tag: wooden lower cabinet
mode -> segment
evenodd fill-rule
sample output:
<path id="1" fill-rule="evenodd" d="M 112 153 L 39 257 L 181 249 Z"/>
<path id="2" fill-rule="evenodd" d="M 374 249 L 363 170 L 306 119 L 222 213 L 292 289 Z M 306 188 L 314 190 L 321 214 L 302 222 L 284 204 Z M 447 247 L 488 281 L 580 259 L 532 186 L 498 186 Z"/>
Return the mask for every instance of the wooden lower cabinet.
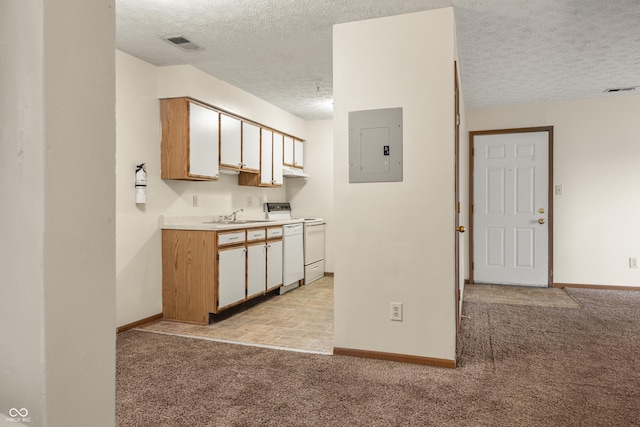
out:
<path id="1" fill-rule="evenodd" d="M 208 324 L 209 313 L 214 311 L 217 298 L 215 285 L 216 245 L 216 233 L 211 231 L 175 230 L 162 230 L 162 282 L 163 304 L 163 318 L 191 323 Z"/>
<path id="2" fill-rule="evenodd" d="M 216 313 L 276 289 L 282 285 L 282 237 L 269 237 L 265 240 L 264 229 L 254 229 L 217 232 L 213 231 L 162 229 L 162 279 L 163 319 L 202 324 L 209 324 L 209 313 Z M 269 234 L 278 227 L 269 227 Z"/>

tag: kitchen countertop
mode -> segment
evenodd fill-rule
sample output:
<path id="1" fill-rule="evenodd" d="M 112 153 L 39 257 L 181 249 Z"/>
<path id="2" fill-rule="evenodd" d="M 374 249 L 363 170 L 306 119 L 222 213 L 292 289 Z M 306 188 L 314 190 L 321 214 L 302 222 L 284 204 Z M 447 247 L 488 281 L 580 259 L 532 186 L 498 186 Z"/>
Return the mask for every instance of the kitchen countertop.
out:
<path id="1" fill-rule="evenodd" d="M 249 218 L 238 218 L 240 222 L 220 223 L 212 223 L 221 215 L 200 215 L 196 216 L 182 215 L 161 215 L 159 219 L 159 225 L 161 229 L 188 230 L 200 230 L 221 231 L 239 229 L 276 226 L 281 225 L 297 223 L 302 223 L 304 219 L 272 220 Z"/>

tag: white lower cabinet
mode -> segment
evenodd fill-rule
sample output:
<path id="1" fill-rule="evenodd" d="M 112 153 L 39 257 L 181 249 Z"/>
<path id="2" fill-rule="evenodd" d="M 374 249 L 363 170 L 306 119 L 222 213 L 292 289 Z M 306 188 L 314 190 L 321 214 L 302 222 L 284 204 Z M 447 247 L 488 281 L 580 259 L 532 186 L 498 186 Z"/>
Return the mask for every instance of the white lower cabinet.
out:
<path id="1" fill-rule="evenodd" d="M 247 297 L 259 296 L 264 294 L 266 289 L 266 277 L 265 273 L 266 269 L 266 247 L 263 241 L 259 243 L 251 244 L 247 244 Z"/>
<path id="2" fill-rule="evenodd" d="M 270 290 L 283 284 L 283 247 L 282 240 L 278 240 L 276 241 L 267 241 L 267 290 Z"/>
<path id="3" fill-rule="evenodd" d="M 220 249 L 218 253 L 218 308 L 222 308 L 229 305 L 242 301 L 246 298 L 246 286 L 245 282 L 246 262 L 247 259 L 246 254 L 247 249 L 243 246 L 226 249 Z"/>

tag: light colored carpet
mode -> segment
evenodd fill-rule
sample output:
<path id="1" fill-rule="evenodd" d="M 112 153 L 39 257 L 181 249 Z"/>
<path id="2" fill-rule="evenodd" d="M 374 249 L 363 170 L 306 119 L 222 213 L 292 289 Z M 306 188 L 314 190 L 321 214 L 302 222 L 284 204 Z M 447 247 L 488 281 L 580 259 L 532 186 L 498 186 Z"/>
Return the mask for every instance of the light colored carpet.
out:
<path id="1" fill-rule="evenodd" d="M 555 308 L 483 303 L 465 303 L 459 350 L 459 366 L 456 370 L 340 356 L 329 356 L 297 353 L 178 337 L 134 330 L 119 335 L 117 346 L 117 420 L 119 426 L 557 426 L 624 426 L 639 425 L 640 375 L 637 355 L 640 351 L 640 292 L 581 290 L 569 290 L 583 308 Z"/>

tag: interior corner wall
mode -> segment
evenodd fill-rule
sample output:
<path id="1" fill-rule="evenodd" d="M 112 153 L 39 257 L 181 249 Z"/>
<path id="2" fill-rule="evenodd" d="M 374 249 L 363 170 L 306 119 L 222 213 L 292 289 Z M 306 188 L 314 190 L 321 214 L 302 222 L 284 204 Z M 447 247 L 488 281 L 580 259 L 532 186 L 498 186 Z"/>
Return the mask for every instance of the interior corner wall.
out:
<path id="1" fill-rule="evenodd" d="M 45 415 L 45 349 L 43 340 L 44 312 L 44 254 L 43 250 L 44 222 L 44 110 L 42 82 L 44 71 L 42 56 L 44 48 L 43 31 L 44 14 L 42 8 L 34 2 L 12 1 L 0 1 L 0 94 L 0 120 L 2 131 L 0 150 L 0 240 L 0 335 L 3 339 L 0 354 L 0 422 L 4 422 L 11 407 L 26 408 L 32 413 L 34 421 L 43 422 Z M 31 51 L 34 55 L 23 55 Z"/>
<path id="2" fill-rule="evenodd" d="M 637 213 L 640 209 L 640 168 L 637 163 L 640 158 L 640 122 L 637 117 L 640 110 L 640 96 L 614 96 L 586 99 L 497 107 L 471 108 L 467 110 L 467 125 L 469 131 L 542 126 L 554 126 L 554 185 L 563 185 L 563 195 L 553 195 L 554 210 L 553 214 L 554 236 L 553 254 L 554 266 L 554 283 L 625 286 L 640 286 L 640 269 L 629 268 L 629 257 L 640 258 L 640 224 L 637 220 Z"/>
<path id="3" fill-rule="evenodd" d="M 325 272 L 334 272 L 333 241 L 334 243 L 333 170 L 333 120 L 319 120 L 308 122 L 308 138 L 304 142 L 305 172 L 309 174 L 311 178 L 287 178 L 286 185 L 286 199 L 291 203 L 293 212 L 296 217 L 323 217 L 326 223 L 325 230 Z"/>
<path id="4" fill-rule="evenodd" d="M 115 141 L 114 93 L 115 1 L 59 0 L 55 2 L 9 0 L 0 3 L 0 72 L 0 117 L 2 121 L 3 141 L 0 145 L 0 191 L 2 219 L 0 226 L 0 323 L 2 330 L 2 349 L 0 353 L 0 413 L 0 422 L 24 421 L 23 425 L 53 426 L 82 425 L 111 426 L 115 424 L 115 189 L 114 179 Z M 26 417 L 16 417 L 12 408 L 19 410 Z"/>
<path id="5" fill-rule="evenodd" d="M 335 347 L 451 360 L 455 359 L 454 236 L 454 26 L 452 8 L 343 24 L 334 26 L 334 189 Z M 403 182 L 349 183 L 348 112 L 393 107 L 403 107 Z M 403 303 L 404 317 L 402 322 L 390 321 L 390 302 Z"/>

